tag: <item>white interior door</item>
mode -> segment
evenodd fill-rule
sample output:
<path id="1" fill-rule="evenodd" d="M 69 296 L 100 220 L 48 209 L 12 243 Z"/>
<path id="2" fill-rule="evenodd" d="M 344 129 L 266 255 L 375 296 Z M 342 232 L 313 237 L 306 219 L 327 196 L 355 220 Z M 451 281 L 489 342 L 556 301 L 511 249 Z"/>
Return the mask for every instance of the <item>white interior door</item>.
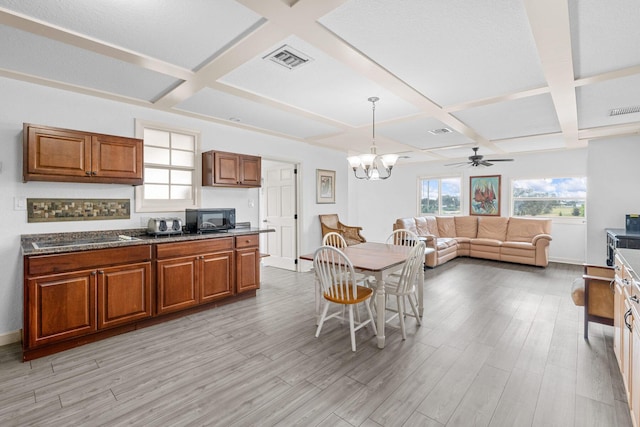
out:
<path id="1" fill-rule="evenodd" d="M 263 174 L 264 178 L 263 187 L 263 226 L 275 229 L 275 232 L 263 233 L 264 238 L 263 249 L 269 256 L 262 259 L 263 264 L 280 268 L 296 271 L 297 248 L 296 243 L 297 239 L 296 184 L 296 165 L 279 163 L 272 166 L 263 163 Z"/>

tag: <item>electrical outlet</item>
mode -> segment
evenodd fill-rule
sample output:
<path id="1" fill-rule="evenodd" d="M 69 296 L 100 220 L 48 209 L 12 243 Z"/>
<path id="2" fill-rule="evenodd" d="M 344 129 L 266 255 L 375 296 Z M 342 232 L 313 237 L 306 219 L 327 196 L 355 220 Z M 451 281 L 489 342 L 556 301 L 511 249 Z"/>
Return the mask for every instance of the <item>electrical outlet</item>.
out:
<path id="1" fill-rule="evenodd" d="M 251 208 L 255 207 L 255 203 L 254 199 L 248 199 L 248 207 Z"/>

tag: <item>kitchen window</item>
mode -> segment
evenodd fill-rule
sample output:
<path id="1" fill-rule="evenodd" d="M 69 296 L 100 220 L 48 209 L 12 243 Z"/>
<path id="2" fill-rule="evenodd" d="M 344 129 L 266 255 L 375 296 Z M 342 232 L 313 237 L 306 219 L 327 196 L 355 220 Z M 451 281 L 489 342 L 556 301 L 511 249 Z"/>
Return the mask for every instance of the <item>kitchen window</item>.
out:
<path id="1" fill-rule="evenodd" d="M 189 208 L 197 207 L 199 203 L 198 183 L 200 175 L 199 164 L 196 160 L 196 156 L 199 146 L 199 132 L 182 129 L 173 128 L 158 124 L 140 121 L 136 121 L 136 137 L 144 139 L 144 184 L 136 188 L 136 210 L 140 212 L 148 212 L 179 211 Z"/>
<path id="2" fill-rule="evenodd" d="M 436 178 L 428 177 L 419 177 L 418 214 L 422 215 L 430 214 L 435 215 L 459 215 L 461 212 L 461 177 Z"/>
<path id="3" fill-rule="evenodd" d="M 584 219 L 586 215 L 586 200 L 587 194 L 586 177 L 565 177 L 560 178 L 518 179 L 512 180 L 512 216 L 534 216 L 539 217 Z"/>

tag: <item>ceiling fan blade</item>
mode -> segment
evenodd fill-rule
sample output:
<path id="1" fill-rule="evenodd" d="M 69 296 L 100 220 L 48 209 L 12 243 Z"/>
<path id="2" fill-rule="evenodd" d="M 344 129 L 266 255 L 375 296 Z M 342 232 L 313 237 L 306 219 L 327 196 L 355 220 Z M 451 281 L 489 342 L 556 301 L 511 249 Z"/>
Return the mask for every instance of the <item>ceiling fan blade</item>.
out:
<path id="1" fill-rule="evenodd" d="M 487 159 L 486 161 L 492 162 L 509 161 L 514 161 L 514 159 Z"/>
<path id="2" fill-rule="evenodd" d="M 454 163 L 446 164 L 443 166 L 450 166 L 463 165 L 473 163 L 471 162 L 457 162 L 459 163 Z"/>
<path id="3" fill-rule="evenodd" d="M 485 166 L 492 166 L 493 164 L 486 160 L 482 160 L 484 161 L 480 161 L 479 164 Z"/>

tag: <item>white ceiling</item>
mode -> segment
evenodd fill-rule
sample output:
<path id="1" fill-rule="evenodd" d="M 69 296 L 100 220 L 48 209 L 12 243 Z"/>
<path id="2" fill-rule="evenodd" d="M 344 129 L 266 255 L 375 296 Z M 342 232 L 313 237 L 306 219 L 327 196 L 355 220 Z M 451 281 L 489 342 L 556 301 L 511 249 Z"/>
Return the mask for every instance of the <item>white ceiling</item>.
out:
<path id="1" fill-rule="evenodd" d="M 368 152 L 372 137 L 371 95 L 381 98 L 376 104 L 376 143 L 379 153 L 395 152 L 409 157 L 400 161 L 448 161 L 470 155 L 472 146 L 481 145 L 481 153 L 496 157 L 516 153 L 584 147 L 589 139 L 640 132 L 640 112 L 610 117 L 609 110 L 640 105 L 640 2 L 636 0 L 365 0 L 58 0 L 0 0 L 0 76 L 41 84 L 255 130 L 354 153 Z M 285 44 L 312 59 L 294 71 L 263 58 Z M 434 135 L 427 131 L 448 127 L 450 133 Z"/>

